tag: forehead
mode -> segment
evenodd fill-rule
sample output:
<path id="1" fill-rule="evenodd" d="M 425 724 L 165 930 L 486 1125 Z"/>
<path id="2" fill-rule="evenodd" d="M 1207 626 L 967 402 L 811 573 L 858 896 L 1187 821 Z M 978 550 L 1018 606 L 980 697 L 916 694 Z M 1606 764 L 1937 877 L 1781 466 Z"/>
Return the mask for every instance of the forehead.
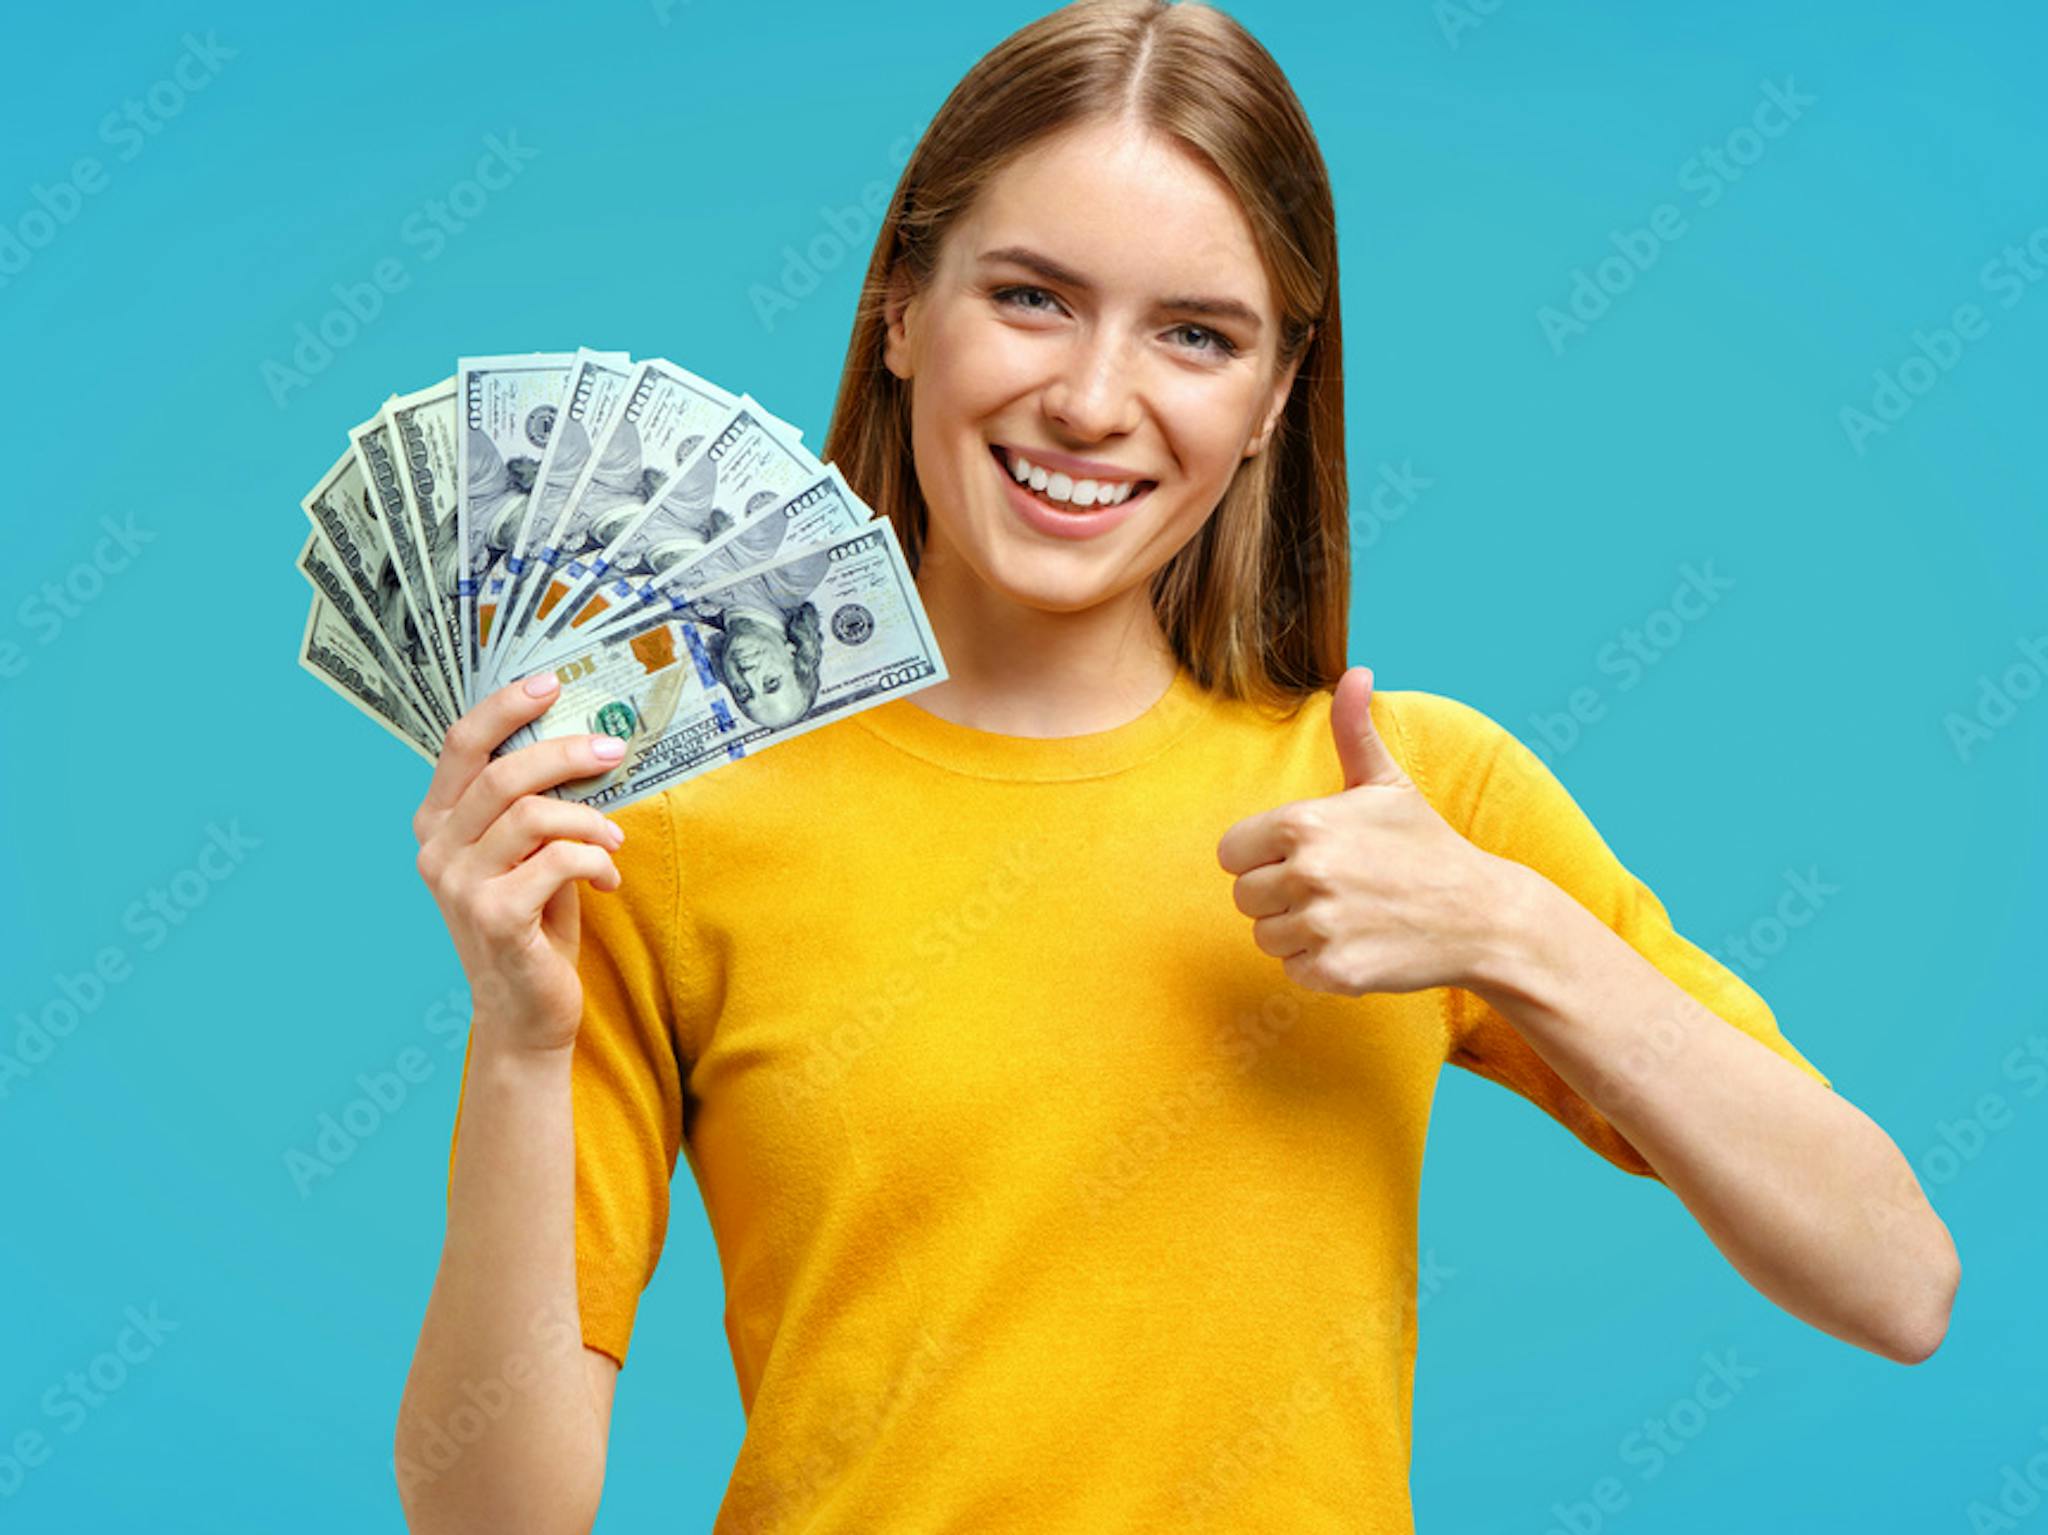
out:
<path id="1" fill-rule="evenodd" d="M 958 230 L 957 257 L 972 265 L 983 251 L 1014 245 L 1028 246 L 1080 272 L 1103 289 L 1146 298 L 1169 292 L 1230 292 L 1267 314 L 1271 311 L 1270 293 L 1248 218 L 1230 188 L 1201 155 L 1169 135 L 1120 122 L 1082 125 L 1042 141 L 1015 157 L 991 180 Z"/>

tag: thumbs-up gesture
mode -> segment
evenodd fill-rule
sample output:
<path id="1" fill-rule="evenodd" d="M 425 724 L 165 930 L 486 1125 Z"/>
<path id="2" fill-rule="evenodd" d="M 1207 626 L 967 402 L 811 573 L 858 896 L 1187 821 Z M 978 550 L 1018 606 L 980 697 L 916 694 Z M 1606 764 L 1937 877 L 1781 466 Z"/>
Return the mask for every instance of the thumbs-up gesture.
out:
<path id="1" fill-rule="evenodd" d="M 1262 952 L 1280 959 L 1287 977 L 1310 989 L 1352 996 L 1463 984 L 1497 924 L 1506 861 L 1475 846 L 1441 818 L 1404 771 L 1375 730 L 1370 713 L 1373 679 L 1369 668 L 1352 667 L 1338 680 L 1329 715 L 1346 788 L 1335 795 L 1285 804 L 1235 822 L 1218 843 L 1219 864 L 1236 877 L 1232 894 Z"/>

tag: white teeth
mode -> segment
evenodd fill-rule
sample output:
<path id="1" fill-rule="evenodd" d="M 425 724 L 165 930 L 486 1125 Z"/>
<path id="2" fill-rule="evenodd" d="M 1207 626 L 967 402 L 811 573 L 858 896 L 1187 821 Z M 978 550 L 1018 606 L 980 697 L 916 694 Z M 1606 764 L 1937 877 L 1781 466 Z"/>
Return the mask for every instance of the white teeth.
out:
<path id="1" fill-rule="evenodd" d="M 1138 481 L 1077 480 L 1066 474 L 1033 465 L 1021 454 L 1009 449 L 1007 453 L 1009 471 L 1018 483 L 1028 485 L 1049 499 L 1070 503 L 1078 508 L 1117 505 L 1128 499 L 1137 486 Z"/>

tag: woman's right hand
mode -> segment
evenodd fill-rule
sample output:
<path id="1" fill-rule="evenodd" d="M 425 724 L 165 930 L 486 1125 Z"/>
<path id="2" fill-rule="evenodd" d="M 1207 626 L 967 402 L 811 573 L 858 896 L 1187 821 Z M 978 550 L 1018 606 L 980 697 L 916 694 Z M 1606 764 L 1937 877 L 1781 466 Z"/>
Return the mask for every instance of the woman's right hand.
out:
<path id="1" fill-rule="evenodd" d="M 573 1047 L 581 1019 L 582 991 L 576 967 L 579 938 L 578 879 L 588 879 L 598 890 L 616 890 L 623 880 L 611 856 L 624 841 L 620 827 L 598 810 L 540 792 L 563 782 L 591 776 L 615 767 L 625 744 L 605 735 L 575 734 L 544 739 L 494 759 L 490 753 L 517 729 L 545 712 L 560 690 L 553 672 L 541 672 L 502 687 L 466 712 L 447 732 L 427 794 L 414 815 L 419 871 L 443 914 L 471 988 L 473 1017 L 502 1033 L 497 1043 L 528 1051 Z"/>

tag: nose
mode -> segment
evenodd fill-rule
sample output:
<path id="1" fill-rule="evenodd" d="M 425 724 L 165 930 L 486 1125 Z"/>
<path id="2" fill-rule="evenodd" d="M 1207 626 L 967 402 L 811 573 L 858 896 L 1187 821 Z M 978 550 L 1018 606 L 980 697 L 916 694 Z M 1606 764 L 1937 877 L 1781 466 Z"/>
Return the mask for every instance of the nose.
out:
<path id="1" fill-rule="evenodd" d="M 1060 369 L 1042 393 L 1044 414 L 1077 441 L 1094 442 L 1137 430 L 1140 401 L 1120 335 L 1111 327 L 1098 327 L 1077 333 L 1067 351 Z"/>

